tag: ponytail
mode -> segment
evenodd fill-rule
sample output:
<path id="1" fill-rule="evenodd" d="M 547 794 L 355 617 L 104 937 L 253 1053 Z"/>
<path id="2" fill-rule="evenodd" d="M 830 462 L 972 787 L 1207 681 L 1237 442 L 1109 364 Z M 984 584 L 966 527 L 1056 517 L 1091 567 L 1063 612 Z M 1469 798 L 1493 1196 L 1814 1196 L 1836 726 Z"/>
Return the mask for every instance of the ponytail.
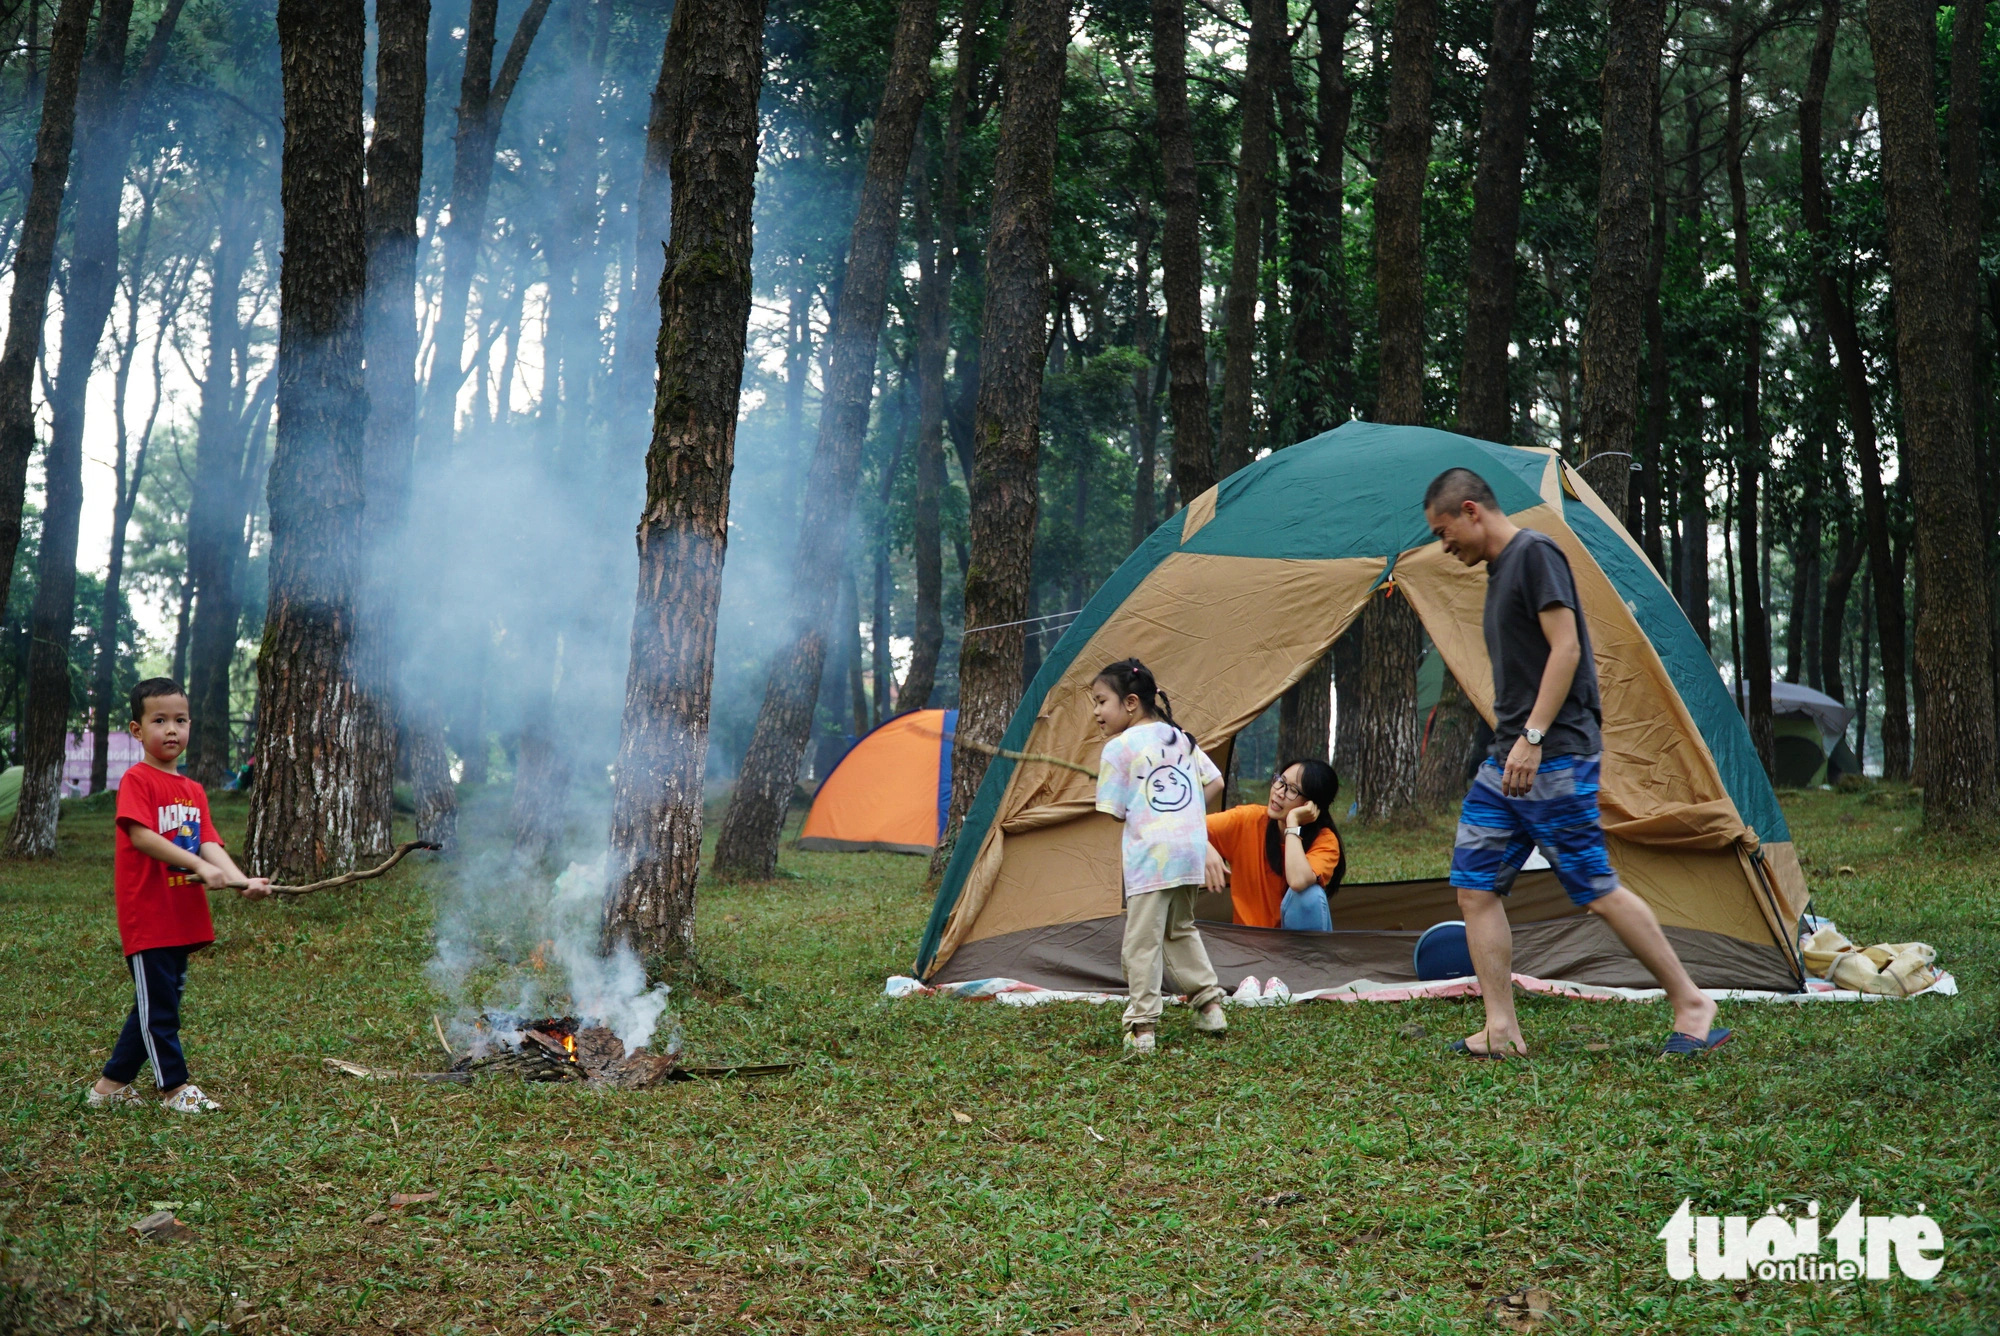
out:
<path id="1" fill-rule="evenodd" d="M 1195 741 L 1175 720 L 1167 693 L 1160 689 L 1152 672 L 1137 658 L 1129 658 L 1107 665 L 1093 680 L 1105 683 L 1121 700 L 1128 696 L 1136 696 L 1143 710 L 1165 722 L 1184 740 L 1190 751 L 1197 749 Z"/>

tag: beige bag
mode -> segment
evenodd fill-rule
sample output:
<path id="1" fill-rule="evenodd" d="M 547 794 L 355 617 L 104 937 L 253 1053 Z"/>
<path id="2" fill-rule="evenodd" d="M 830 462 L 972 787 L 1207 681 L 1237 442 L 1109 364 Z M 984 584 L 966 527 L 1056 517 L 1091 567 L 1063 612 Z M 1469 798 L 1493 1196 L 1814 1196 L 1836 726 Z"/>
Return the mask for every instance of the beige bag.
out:
<path id="1" fill-rule="evenodd" d="M 1840 988 L 1886 996 L 1909 996 L 1927 989 L 1940 976 L 1934 965 L 1936 950 L 1926 943 L 1878 944 L 1862 950 L 1831 926 L 1821 928 L 1802 944 L 1802 956 L 1813 975 L 1828 979 Z"/>

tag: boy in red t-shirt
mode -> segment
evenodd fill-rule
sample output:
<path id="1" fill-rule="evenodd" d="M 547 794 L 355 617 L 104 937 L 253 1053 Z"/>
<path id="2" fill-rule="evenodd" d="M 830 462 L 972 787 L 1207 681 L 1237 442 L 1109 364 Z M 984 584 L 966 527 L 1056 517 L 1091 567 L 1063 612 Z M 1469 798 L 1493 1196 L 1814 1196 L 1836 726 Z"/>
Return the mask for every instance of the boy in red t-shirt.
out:
<path id="1" fill-rule="evenodd" d="M 179 1037 L 179 1007 L 190 953 L 214 941 L 207 892 L 237 882 L 244 898 L 259 899 L 271 894 L 268 878 L 246 878 L 227 852 L 214 828 L 203 786 L 178 774 L 177 764 L 190 732 L 189 703 L 183 688 L 170 678 L 142 680 L 130 693 L 131 731 L 141 742 L 145 758 L 122 776 L 116 811 L 114 889 L 122 945 L 137 997 L 103 1073 L 86 1098 L 92 1107 L 137 1103 L 143 1099 L 130 1083 L 150 1060 L 164 1109 L 182 1113 L 211 1112 L 220 1107 L 189 1081 Z"/>

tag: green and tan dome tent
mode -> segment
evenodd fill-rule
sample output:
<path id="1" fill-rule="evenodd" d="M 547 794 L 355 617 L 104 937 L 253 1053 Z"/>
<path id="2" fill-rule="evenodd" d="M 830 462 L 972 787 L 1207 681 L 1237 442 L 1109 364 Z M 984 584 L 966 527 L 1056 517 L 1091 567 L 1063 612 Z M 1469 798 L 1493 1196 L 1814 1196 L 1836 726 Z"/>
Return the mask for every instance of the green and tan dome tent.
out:
<path id="1" fill-rule="evenodd" d="M 1601 812 L 1612 859 L 1624 882 L 1651 904 L 1697 983 L 1704 987 L 1792 990 L 1802 985 L 1796 926 L 1808 896 L 1786 823 L 1741 719 L 1700 640 L 1634 541 L 1583 481 L 1552 452 L 1495 445 L 1435 430 L 1353 422 L 1242 469 L 1163 524 L 1101 588 L 1047 657 L 1005 732 L 1003 747 L 1095 763 L 1101 743 L 1090 710 L 1088 683 L 1105 664 L 1134 655 L 1153 668 L 1183 725 L 1217 754 L 1325 653 L 1371 597 L 1406 597 L 1474 705 L 1491 721 L 1491 676 L 1480 627 L 1486 575 L 1446 556 L 1426 528 L 1420 497 L 1435 474 L 1459 465 L 1485 476 L 1513 521 L 1557 540 L 1574 568 L 1604 698 Z M 1040 762 L 994 759 L 962 828 L 919 950 L 916 975 L 929 985 L 1002 977 L 1053 989 L 1122 990 L 1119 825 L 1096 811 L 1088 777 Z M 1345 885 L 1331 901 L 1335 932 L 1304 933 L 1207 922 L 1202 931 L 1225 986 L 1277 974 L 1294 991 L 1413 980 L 1412 946 L 1423 928 L 1459 917 L 1454 890 L 1441 880 Z M 1511 897 L 1516 972 L 1551 981 L 1647 988 L 1652 978 L 1597 918 L 1574 908 L 1549 871 L 1524 872 Z"/>

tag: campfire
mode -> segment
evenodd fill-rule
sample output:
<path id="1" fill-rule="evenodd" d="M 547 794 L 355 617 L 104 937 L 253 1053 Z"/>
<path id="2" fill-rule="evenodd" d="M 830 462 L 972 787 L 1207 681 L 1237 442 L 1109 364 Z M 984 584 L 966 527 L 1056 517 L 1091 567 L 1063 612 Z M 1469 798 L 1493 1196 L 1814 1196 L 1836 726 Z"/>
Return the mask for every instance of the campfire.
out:
<path id="1" fill-rule="evenodd" d="M 570 1015 L 513 1023 L 481 1017 L 472 1048 L 453 1062 L 451 1070 L 459 1072 L 509 1073 L 530 1081 L 582 1081 L 629 1089 L 643 1088 L 672 1078 L 678 1063 L 678 1040 L 671 1041 L 666 1053 L 655 1053 L 643 1047 L 629 1051 L 611 1030 L 599 1025 L 587 1025 Z"/>

